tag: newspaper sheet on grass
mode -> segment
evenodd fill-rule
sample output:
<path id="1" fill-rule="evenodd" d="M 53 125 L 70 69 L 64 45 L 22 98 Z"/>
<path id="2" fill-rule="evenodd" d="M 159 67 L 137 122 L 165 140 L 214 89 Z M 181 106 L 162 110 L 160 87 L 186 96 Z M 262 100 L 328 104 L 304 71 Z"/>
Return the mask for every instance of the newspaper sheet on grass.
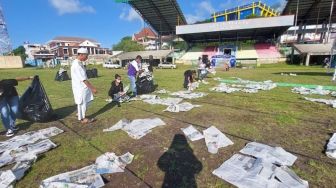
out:
<path id="1" fill-rule="evenodd" d="M 256 93 L 260 90 L 269 90 L 273 89 L 278 86 L 270 80 L 262 82 L 256 82 L 245 80 L 241 80 L 240 78 L 240 82 L 236 83 L 238 84 L 233 84 L 221 83 L 216 87 L 210 88 L 211 92 L 212 91 L 227 93 L 239 92 L 239 91 L 247 93 Z"/>
<path id="2" fill-rule="evenodd" d="M 128 152 L 121 156 L 116 156 L 115 153 L 109 153 L 109 152 L 102 155 L 97 158 L 95 164 L 73 171 L 60 174 L 49 178 L 42 181 L 40 188 L 63 188 L 67 187 L 76 188 L 99 188 L 105 185 L 103 180 L 101 176 L 103 174 L 108 174 L 120 172 L 124 172 L 126 165 L 131 163 L 134 157 L 131 153 Z"/>
<path id="3" fill-rule="evenodd" d="M 239 151 L 244 154 L 253 156 L 261 159 L 266 162 L 281 165 L 292 166 L 296 160 L 298 158 L 297 157 L 281 148 L 282 147 L 273 147 L 263 144 L 255 142 L 249 142 L 243 149 Z"/>
<path id="4" fill-rule="evenodd" d="M 320 99 L 310 98 L 304 97 L 304 99 L 312 102 L 324 103 L 324 104 L 332 106 L 334 108 L 336 108 L 336 100 L 329 99 L 331 100 L 325 99 Z"/>
<path id="5" fill-rule="evenodd" d="M 175 96 L 180 98 L 189 99 L 194 99 L 203 97 L 207 95 L 206 93 L 200 92 L 184 91 L 177 91 L 179 92 L 174 92 L 170 94 L 173 96 Z"/>
<path id="6" fill-rule="evenodd" d="M 168 106 L 180 103 L 183 99 L 181 98 L 172 98 L 168 97 L 170 98 L 163 98 L 165 99 L 158 98 L 152 99 L 148 99 L 142 100 L 145 102 L 151 104 L 156 104 Z"/>
<path id="7" fill-rule="evenodd" d="M 140 99 L 145 100 L 152 99 L 156 99 L 160 98 L 156 95 L 144 94 L 145 95 L 140 95 Z"/>
<path id="8" fill-rule="evenodd" d="M 236 154 L 226 161 L 218 168 L 211 173 L 226 181 L 240 188 L 247 188 L 251 187 L 256 188 L 281 187 L 300 188 L 308 188 L 308 182 L 298 177 L 293 171 L 288 168 L 284 166 L 279 167 L 271 163 L 267 163 L 261 159 L 256 159 L 252 157 L 239 154 Z"/>
<path id="9" fill-rule="evenodd" d="M 39 154 L 46 152 L 51 149 L 58 146 L 47 138 L 49 138 L 58 135 L 64 131 L 56 127 L 49 127 L 51 128 L 42 129 L 38 131 L 34 131 L 25 133 L 26 134 L 16 136 L 6 141 L 0 142 L 0 167 L 2 167 L 10 164 L 17 163 L 11 169 L 4 172 L 2 172 L 0 180 L 0 188 L 2 184 L 3 185 L 12 184 L 16 181 L 22 179 L 26 172 L 32 165 L 36 160 Z M 14 175 L 14 180 L 12 179 Z"/>
<path id="10" fill-rule="evenodd" d="M 334 133 L 330 139 L 327 145 L 326 154 L 329 158 L 331 158 L 336 159 L 336 133 Z"/>
<path id="11" fill-rule="evenodd" d="M 318 86 L 314 89 L 313 89 L 302 87 L 294 87 L 292 90 L 293 93 L 298 93 L 302 95 L 309 95 L 313 94 L 320 95 L 328 95 L 332 92 L 331 91 L 323 89 L 323 86 Z"/>
<path id="12" fill-rule="evenodd" d="M 203 134 L 200 132 L 195 128 L 191 125 L 189 127 L 185 128 L 181 128 L 181 129 L 186 136 L 192 141 L 194 141 L 199 140 L 204 138 Z"/>
<path id="13" fill-rule="evenodd" d="M 141 138 L 150 132 L 152 131 L 150 130 L 156 127 L 166 125 L 160 118 L 154 118 L 152 119 L 138 119 L 131 121 L 124 119 L 123 119 L 118 122 L 113 126 L 107 129 L 104 129 L 103 132 L 108 132 L 118 130 L 120 129 L 126 132 L 131 138 L 135 139 L 139 139 Z"/>
<path id="14" fill-rule="evenodd" d="M 0 171 L 0 187 L 2 188 L 6 188 L 11 186 L 16 179 L 16 177 L 11 170 L 7 170 L 5 171 Z"/>
<path id="15" fill-rule="evenodd" d="M 190 111 L 192 109 L 196 107 L 200 107 L 202 105 L 194 105 L 188 102 L 182 102 L 184 103 L 177 104 L 173 104 L 167 107 L 167 109 L 163 111 L 176 112 L 174 113 L 183 112 Z"/>
<path id="16" fill-rule="evenodd" d="M 225 147 L 229 145 L 233 145 L 234 143 L 221 132 L 216 128 L 217 127 L 212 126 L 211 127 L 203 131 L 203 134 L 205 138 L 205 142 L 209 152 L 213 154 L 215 154 L 217 153 L 219 148 Z"/>
<path id="17" fill-rule="evenodd" d="M 51 137 L 55 136 L 63 132 L 64 131 L 56 127 L 49 127 L 51 128 L 42 129 L 38 131 L 34 131 L 25 133 L 26 134 L 16 136 L 6 141 L 0 142 L 0 153 L 4 152 L 5 151 L 12 150 L 21 147 L 21 146 L 34 143 L 40 140 L 47 139 Z"/>
<path id="18" fill-rule="evenodd" d="M 161 89 L 157 91 L 154 92 L 160 94 L 166 94 L 171 92 L 165 89 Z"/>

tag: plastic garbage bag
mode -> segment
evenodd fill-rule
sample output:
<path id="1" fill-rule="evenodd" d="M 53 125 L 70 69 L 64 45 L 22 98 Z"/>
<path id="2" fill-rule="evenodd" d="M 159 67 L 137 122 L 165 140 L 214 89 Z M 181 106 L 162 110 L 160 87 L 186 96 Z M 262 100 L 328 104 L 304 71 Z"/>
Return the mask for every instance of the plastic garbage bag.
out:
<path id="1" fill-rule="evenodd" d="M 41 82 L 38 76 L 35 76 L 32 82 L 32 83 L 21 97 L 20 100 L 19 105 L 19 109 L 21 116 L 21 118 L 27 120 L 35 122 L 45 122 L 51 120 L 53 117 L 53 110 L 47 95 Z"/>
<path id="2" fill-rule="evenodd" d="M 67 71 L 61 68 L 56 74 L 55 77 L 55 81 L 65 81 L 70 80 L 70 78 L 68 74 L 67 75 Z"/>

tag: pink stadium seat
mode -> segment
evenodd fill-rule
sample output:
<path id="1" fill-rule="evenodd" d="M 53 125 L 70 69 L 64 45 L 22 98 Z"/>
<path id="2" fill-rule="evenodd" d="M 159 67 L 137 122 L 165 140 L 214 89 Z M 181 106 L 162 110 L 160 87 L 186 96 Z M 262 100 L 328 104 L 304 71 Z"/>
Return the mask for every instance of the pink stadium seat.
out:
<path id="1" fill-rule="evenodd" d="M 203 55 L 208 55 L 209 59 L 214 55 L 216 55 L 217 51 L 217 47 L 213 46 L 209 46 L 205 48 L 203 52 Z"/>
<path id="2" fill-rule="evenodd" d="M 255 44 L 255 48 L 259 57 L 259 58 L 263 59 L 267 59 L 280 58 L 281 56 L 281 55 L 276 47 L 277 46 L 274 46 L 270 44 Z"/>

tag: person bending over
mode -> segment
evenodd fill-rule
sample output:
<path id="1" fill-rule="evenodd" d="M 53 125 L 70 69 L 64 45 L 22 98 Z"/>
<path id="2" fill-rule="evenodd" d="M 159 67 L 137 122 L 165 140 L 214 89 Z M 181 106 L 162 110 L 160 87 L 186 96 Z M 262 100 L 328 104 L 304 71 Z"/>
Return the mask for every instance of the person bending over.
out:
<path id="1" fill-rule="evenodd" d="M 189 89 L 187 90 L 192 91 L 194 88 L 195 90 L 195 84 L 194 86 L 195 81 L 196 71 L 194 70 L 188 70 L 184 72 L 184 88 Z"/>
<path id="2" fill-rule="evenodd" d="M 15 126 L 18 113 L 19 103 L 19 99 L 17 91 L 15 87 L 16 86 L 18 85 L 18 81 L 32 80 L 35 77 L 31 76 L 29 77 L 23 78 L 25 77 L 19 77 L 15 79 L 5 79 L 0 81 L 0 105 L 1 119 L 4 127 L 7 131 L 5 136 L 10 137 L 14 135 L 14 131 L 18 130 L 18 127 Z"/>

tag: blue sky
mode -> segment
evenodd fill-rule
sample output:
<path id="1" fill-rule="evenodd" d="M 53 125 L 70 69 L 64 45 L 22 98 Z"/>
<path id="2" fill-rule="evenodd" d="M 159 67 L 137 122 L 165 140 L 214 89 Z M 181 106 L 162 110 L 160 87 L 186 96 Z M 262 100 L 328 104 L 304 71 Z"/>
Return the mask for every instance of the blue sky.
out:
<path id="1" fill-rule="evenodd" d="M 28 41 L 31 43 L 45 43 L 49 40 L 57 36 L 72 36 L 92 38 L 100 42 L 103 47 L 111 48 L 111 46 L 119 41 L 123 36 L 130 36 L 143 28 L 143 21 L 135 11 L 131 9 L 129 5 L 122 3 L 115 3 L 115 0 L 0 0 L 2 7 L 11 41 L 14 48 L 23 44 L 24 41 Z M 253 0 L 178 0 L 182 10 L 189 22 L 199 21 L 210 17 L 211 13 L 253 2 Z M 285 0 L 263 0 L 263 2 L 271 6 L 280 7 L 284 5 Z"/>

